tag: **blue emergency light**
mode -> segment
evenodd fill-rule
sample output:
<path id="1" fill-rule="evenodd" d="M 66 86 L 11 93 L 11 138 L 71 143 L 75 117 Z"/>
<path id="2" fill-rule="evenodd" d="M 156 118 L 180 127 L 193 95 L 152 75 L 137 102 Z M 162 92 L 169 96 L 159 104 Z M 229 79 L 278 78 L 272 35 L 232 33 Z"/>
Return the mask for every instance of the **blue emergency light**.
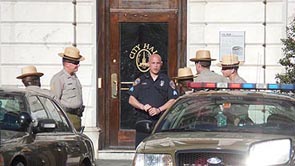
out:
<path id="1" fill-rule="evenodd" d="M 281 84 L 281 88 L 283 89 L 290 90 L 294 90 L 295 88 L 295 84 Z"/>
<path id="2" fill-rule="evenodd" d="M 268 84 L 267 87 L 267 89 L 274 90 L 279 90 L 280 89 L 280 85 L 278 84 Z"/>
<path id="3" fill-rule="evenodd" d="M 194 89 L 239 89 L 258 90 L 277 90 L 290 91 L 295 90 L 295 84 L 275 84 L 271 83 L 267 84 L 255 83 L 223 83 L 205 82 L 192 82 L 188 83 L 188 86 Z"/>
<path id="4" fill-rule="evenodd" d="M 242 86 L 243 89 L 255 89 L 256 88 L 256 84 L 248 83 L 243 83 Z"/>

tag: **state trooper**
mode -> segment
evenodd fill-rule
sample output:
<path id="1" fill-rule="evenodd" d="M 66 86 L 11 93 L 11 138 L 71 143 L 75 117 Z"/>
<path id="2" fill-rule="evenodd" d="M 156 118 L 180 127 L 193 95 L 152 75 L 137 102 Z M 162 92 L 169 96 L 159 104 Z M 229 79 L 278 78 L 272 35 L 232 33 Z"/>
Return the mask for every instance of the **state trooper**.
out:
<path id="1" fill-rule="evenodd" d="M 184 68 L 180 68 L 178 69 L 178 73 L 177 77 L 172 78 L 175 80 L 176 84 L 176 86 L 180 95 L 188 94 L 189 93 L 193 92 L 193 91 L 189 86 L 188 88 L 188 83 L 191 82 L 193 82 L 194 77 L 197 77 L 193 75 L 191 68 L 185 67 Z"/>
<path id="2" fill-rule="evenodd" d="M 223 75 L 224 76 L 228 78 L 230 83 L 246 83 L 246 82 L 243 78 L 239 76 L 238 72 L 239 64 L 240 66 L 240 61 L 238 60 L 238 56 L 233 54 L 228 54 L 230 55 L 223 55 L 222 58 L 221 62 L 216 65 L 221 67 L 221 71 Z M 226 109 L 224 112 L 227 117 L 228 117 L 229 121 L 236 126 L 242 123 L 252 123 L 249 117 L 248 112 L 249 106 L 247 105 L 238 105 L 232 104 L 230 109 Z"/>
<path id="3" fill-rule="evenodd" d="M 237 55 L 229 54 L 231 55 L 224 55 L 222 58 L 222 62 L 217 65 L 222 67 L 221 69 L 223 76 L 229 78 L 230 83 L 246 83 L 246 82 L 243 78 L 239 76 L 238 71 L 238 67 L 239 69 L 240 62 Z"/>
<path id="4" fill-rule="evenodd" d="M 228 79 L 212 71 L 210 71 L 211 61 L 215 61 L 217 59 L 212 59 L 209 50 L 198 50 L 195 57 L 189 60 L 195 62 L 197 74 L 198 75 L 196 79 L 193 81 L 198 82 L 229 82 Z"/>
<path id="5" fill-rule="evenodd" d="M 134 107 L 136 116 L 136 122 L 143 120 L 150 120 L 154 123 L 156 123 L 160 117 L 162 113 L 172 105 L 177 97 L 178 97 L 178 93 L 176 89 L 173 81 L 171 81 L 167 75 L 163 73 L 160 73 L 162 62 L 160 55 L 156 54 L 151 54 L 149 58 L 148 64 L 150 69 L 148 73 L 142 75 L 134 81 L 133 86 L 129 90 L 130 97 L 129 98 L 129 103 Z M 148 135 L 144 133 L 136 133 L 136 146 Z"/>
<path id="6" fill-rule="evenodd" d="M 40 72 L 37 72 L 37 68 L 33 65 L 28 65 L 30 66 L 26 66 L 21 69 L 21 75 L 20 75 L 15 78 L 23 80 L 22 81 L 22 82 L 26 88 L 27 89 L 28 89 L 35 92 L 47 95 L 53 98 L 55 98 L 55 95 L 48 90 L 46 89 L 41 89 L 41 85 L 40 76 L 41 78 L 44 74 Z"/>
<path id="7" fill-rule="evenodd" d="M 82 55 L 80 55 L 80 50 L 75 47 L 66 47 L 63 53 L 58 54 L 62 59 L 63 69 L 52 77 L 50 84 L 51 90 L 57 97 L 61 104 L 64 108 L 68 116 L 72 122 L 76 130 L 80 132 L 81 126 L 81 119 L 85 106 L 83 105 L 82 94 L 82 86 L 76 74 L 78 70 L 80 61 L 86 60 Z"/>

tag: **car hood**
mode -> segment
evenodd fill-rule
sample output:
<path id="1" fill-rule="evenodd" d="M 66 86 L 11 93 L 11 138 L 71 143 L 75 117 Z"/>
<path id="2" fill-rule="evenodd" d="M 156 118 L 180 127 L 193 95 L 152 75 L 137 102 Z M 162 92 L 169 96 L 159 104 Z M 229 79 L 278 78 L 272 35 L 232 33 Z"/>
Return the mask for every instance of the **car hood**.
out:
<path id="1" fill-rule="evenodd" d="M 137 152 L 141 152 L 146 153 L 152 152 L 167 153 L 168 151 L 172 151 L 197 149 L 207 149 L 230 150 L 235 150 L 243 152 L 247 152 L 251 144 L 257 142 L 265 140 L 277 139 L 282 138 L 291 138 L 290 136 L 282 135 L 276 135 L 253 133 L 240 133 L 210 132 L 188 132 L 184 133 L 174 132 L 167 132 L 163 133 L 157 133 L 145 139 L 137 148 Z"/>

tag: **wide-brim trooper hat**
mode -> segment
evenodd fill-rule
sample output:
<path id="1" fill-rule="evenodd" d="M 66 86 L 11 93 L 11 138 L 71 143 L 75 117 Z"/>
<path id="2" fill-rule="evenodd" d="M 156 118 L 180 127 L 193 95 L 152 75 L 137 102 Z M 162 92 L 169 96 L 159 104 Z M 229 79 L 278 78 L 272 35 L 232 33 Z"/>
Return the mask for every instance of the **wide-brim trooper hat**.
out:
<path id="1" fill-rule="evenodd" d="M 233 54 L 228 54 L 230 55 L 223 55 L 222 58 L 221 62 L 217 64 L 217 66 L 222 67 L 237 67 L 241 64 L 239 60 L 238 61 L 238 56 Z"/>
<path id="2" fill-rule="evenodd" d="M 63 53 L 61 53 L 57 54 L 63 58 L 76 61 L 82 61 L 86 59 L 81 55 L 80 54 L 79 48 L 78 50 L 76 47 L 66 47 Z"/>
<path id="3" fill-rule="evenodd" d="M 37 70 L 35 66 L 31 65 L 29 66 L 23 67 L 22 70 L 22 74 L 19 76 L 15 78 L 20 79 L 21 79 L 28 76 L 36 76 L 40 77 L 44 75 L 43 73 L 39 72 L 37 72 Z"/>
<path id="4" fill-rule="evenodd" d="M 210 51 L 208 50 L 199 50 L 196 52 L 196 56 L 195 57 L 190 59 L 190 61 L 198 62 L 199 61 L 214 61 L 217 59 L 212 59 L 210 53 Z"/>
<path id="5" fill-rule="evenodd" d="M 197 76 L 193 75 L 191 68 L 185 67 L 184 68 L 180 68 L 178 69 L 178 73 L 177 77 L 173 77 L 173 79 L 180 80 L 192 79 L 193 78 Z"/>

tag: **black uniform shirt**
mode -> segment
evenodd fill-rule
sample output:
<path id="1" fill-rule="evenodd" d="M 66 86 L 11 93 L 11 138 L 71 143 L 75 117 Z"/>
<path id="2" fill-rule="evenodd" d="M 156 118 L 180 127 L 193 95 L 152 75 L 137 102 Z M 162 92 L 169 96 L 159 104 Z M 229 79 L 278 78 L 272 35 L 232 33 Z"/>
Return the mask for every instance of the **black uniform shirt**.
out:
<path id="1" fill-rule="evenodd" d="M 133 85 L 129 90 L 129 94 L 136 98 L 139 102 L 145 105 L 145 104 L 149 104 L 153 107 L 157 108 L 161 106 L 171 99 L 175 99 L 178 97 L 178 93 L 176 89 L 175 90 L 175 85 L 173 81 L 171 81 L 167 75 L 162 73 L 159 74 L 158 78 L 154 81 L 149 73 L 145 74 L 143 74 L 143 75 L 136 79 Z M 147 113 L 143 111 L 139 111 L 141 112 L 146 114 Z"/>

